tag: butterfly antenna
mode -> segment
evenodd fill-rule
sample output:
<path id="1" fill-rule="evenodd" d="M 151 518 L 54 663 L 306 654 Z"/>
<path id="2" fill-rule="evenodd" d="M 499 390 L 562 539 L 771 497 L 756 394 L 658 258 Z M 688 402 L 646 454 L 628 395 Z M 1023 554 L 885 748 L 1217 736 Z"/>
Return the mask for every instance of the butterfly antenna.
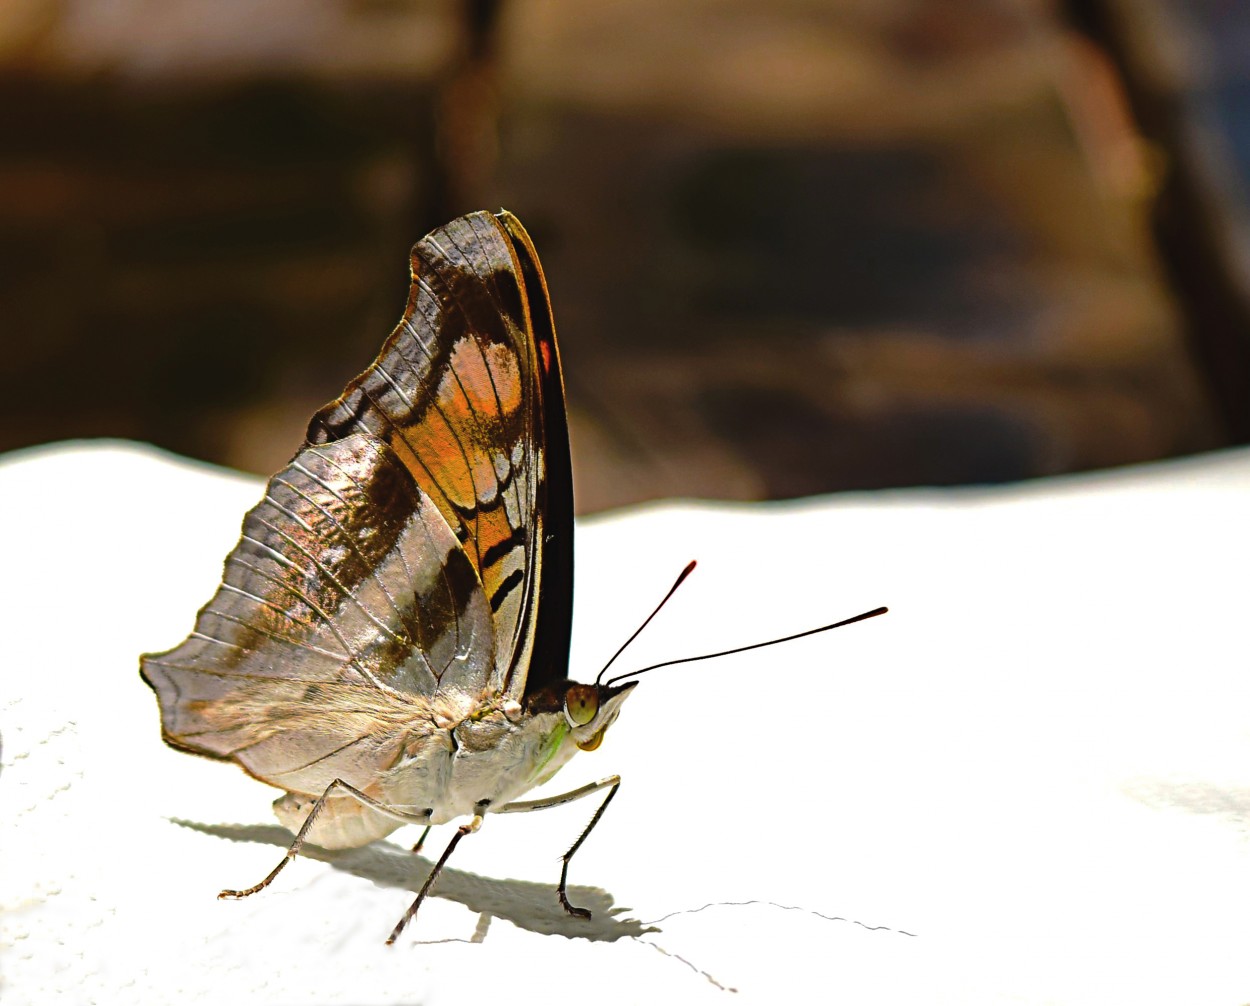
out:
<path id="1" fill-rule="evenodd" d="M 620 647 L 604 666 L 596 677 L 596 686 L 598 685 L 604 674 L 613 663 L 621 654 L 637 637 L 668 601 L 695 568 L 697 564 L 697 560 L 693 560 L 688 563 L 664 597 L 653 611 Z"/>
<path id="2" fill-rule="evenodd" d="M 610 687 L 618 682 L 658 668 L 679 664 L 716 658 L 786 642 L 812 635 L 865 620 L 886 613 L 889 609 L 883 606 L 842 621 L 786 636 L 712 653 L 666 661 L 611 678 L 606 684 Z"/>

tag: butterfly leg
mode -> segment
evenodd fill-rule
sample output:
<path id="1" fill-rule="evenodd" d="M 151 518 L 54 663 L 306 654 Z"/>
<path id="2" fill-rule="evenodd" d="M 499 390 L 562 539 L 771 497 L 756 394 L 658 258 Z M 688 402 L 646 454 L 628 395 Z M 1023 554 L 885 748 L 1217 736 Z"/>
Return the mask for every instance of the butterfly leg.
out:
<path id="1" fill-rule="evenodd" d="M 479 829 L 483 819 L 482 812 L 486 807 L 481 806 L 478 813 L 466 824 L 459 827 L 441 856 L 435 864 L 415 899 L 386 940 L 387 945 L 393 945 L 409 921 L 413 918 L 441 872 L 444 865 L 461 839 Z"/>
<path id="2" fill-rule="evenodd" d="M 427 823 L 430 815 L 429 811 L 414 815 L 398 811 L 370 797 L 340 779 L 335 779 L 319 797 L 298 831 L 285 856 L 265 878 L 257 884 L 242 890 L 223 890 L 218 895 L 218 899 L 238 900 L 256 893 L 269 886 L 286 865 L 298 855 L 318 817 L 336 790 L 341 790 L 361 804 L 385 816 L 407 823 Z"/>
<path id="3" fill-rule="evenodd" d="M 557 891 L 560 903 L 567 913 L 578 918 L 590 919 L 592 914 L 589 910 L 572 905 L 567 898 L 567 874 L 570 861 L 599 821 L 621 784 L 620 775 L 614 775 L 571 791 L 545 799 L 510 803 L 496 809 L 495 813 L 524 812 L 547 809 L 577 800 L 608 787 L 610 791 L 576 841 L 562 857 L 562 869 Z"/>
<path id="4" fill-rule="evenodd" d="M 433 826 L 427 824 L 418 840 L 413 846 L 410 851 L 414 854 L 419 853 L 423 847 L 426 839 Z"/>

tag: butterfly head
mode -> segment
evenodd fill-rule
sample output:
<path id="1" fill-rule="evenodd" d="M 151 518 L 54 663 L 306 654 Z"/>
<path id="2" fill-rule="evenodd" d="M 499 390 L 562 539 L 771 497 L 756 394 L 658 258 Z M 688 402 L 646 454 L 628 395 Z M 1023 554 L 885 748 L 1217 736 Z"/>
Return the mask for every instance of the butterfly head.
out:
<path id="1" fill-rule="evenodd" d="M 561 707 L 571 738 L 582 751 L 593 751 L 599 746 L 607 729 L 617 718 L 620 708 L 628 694 L 637 682 L 630 681 L 617 686 L 565 682 Z"/>

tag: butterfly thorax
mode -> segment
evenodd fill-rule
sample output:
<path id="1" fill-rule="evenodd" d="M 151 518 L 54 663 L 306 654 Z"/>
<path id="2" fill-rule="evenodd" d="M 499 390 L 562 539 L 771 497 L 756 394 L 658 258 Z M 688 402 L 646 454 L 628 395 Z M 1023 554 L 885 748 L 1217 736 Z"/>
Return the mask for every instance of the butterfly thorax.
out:
<path id="1" fill-rule="evenodd" d="M 513 801 L 549 779 L 580 750 L 594 750 L 618 715 L 620 706 L 632 685 L 611 689 L 562 681 L 530 695 L 524 703 L 505 703 L 479 709 L 463 720 L 448 734 L 454 749 L 446 789 L 433 817 L 435 823 Z M 593 707 L 588 714 L 570 713 L 571 697 L 589 695 Z"/>

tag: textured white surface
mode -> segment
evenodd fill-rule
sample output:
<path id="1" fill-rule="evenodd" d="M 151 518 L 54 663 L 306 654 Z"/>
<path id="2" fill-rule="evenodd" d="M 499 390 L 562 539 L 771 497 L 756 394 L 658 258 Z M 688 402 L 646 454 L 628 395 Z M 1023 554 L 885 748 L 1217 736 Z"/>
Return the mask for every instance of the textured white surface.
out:
<path id="1" fill-rule="evenodd" d="M 479 1000 L 779 1002 L 789 995 L 859 1003 L 1250 1003 L 1250 701 L 1245 620 L 1250 549 L 1250 454 L 1240 453 L 1006 489 L 859 494 L 784 506 L 663 505 L 580 524 L 573 676 L 589 679 L 692 556 L 701 567 L 623 661 L 623 667 L 740 644 L 890 604 L 887 617 L 776 648 L 647 675 L 599 751 L 577 757 L 555 781 L 565 788 L 616 771 L 626 782 L 572 867 L 573 896 L 597 910 L 591 924 L 563 917 L 553 895 L 559 856 L 594 808 L 585 802 L 542 814 L 492 818 L 460 847 L 431 899 L 397 947 L 382 942 L 429 868 L 402 843 L 298 860 L 269 891 L 243 902 L 216 902 L 215 891 L 260 880 L 286 844 L 267 807 L 275 793 L 234 768 L 163 748 L 154 700 L 137 675 L 137 654 L 177 643 L 210 593 L 259 483 L 127 445 L 91 444 L 36 450 L 0 460 L 0 514 L 5 528 L 0 733 L 0 997 L 6 1003 L 459 1003 Z M 429 840 L 436 855 L 450 832 L 441 828 Z"/>

